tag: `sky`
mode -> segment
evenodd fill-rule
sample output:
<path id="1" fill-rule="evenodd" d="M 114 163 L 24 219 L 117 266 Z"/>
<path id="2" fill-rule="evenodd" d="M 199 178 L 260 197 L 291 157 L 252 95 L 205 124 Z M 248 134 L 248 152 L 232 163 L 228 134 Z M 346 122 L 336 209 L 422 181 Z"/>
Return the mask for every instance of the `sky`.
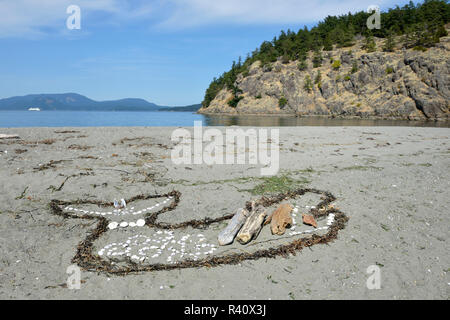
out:
<path id="1" fill-rule="evenodd" d="M 244 58 L 264 41 L 271 40 L 283 30 L 289 29 L 296 31 L 304 26 L 311 27 L 328 15 L 336 15 L 365 10 L 371 5 L 377 5 L 383 10 L 410 2 L 401 0 L 308 0 L 66 0 L 0 0 L 0 98 L 40 93 L 60 93 L 75 92 L 96 100 L 109 100 L 127 98 L 140 98 L 164 106 L 178 106 L 200 103 L 211 80 L 229 69 L 233 61 L 240 56 Z M 80 29 L 68 29 L 66 23 L 72 12 L 66 13 L 69 5 L 77 5 L 80 9 Z"/>

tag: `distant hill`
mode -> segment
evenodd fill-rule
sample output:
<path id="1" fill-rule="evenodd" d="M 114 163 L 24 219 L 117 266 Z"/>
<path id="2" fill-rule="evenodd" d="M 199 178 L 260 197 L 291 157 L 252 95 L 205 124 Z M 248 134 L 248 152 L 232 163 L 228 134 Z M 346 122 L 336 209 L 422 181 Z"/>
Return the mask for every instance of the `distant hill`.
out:
<path id="1" fill-rule="evenodd" d="M 196 104 L 192 105 L 183 107 L 164 107 L 159 109 L 158 111 L 162 111 L 177 112 L 196 112 L 200 109 L 202 105 L 200 104 Z"/>
<path id="2" fill-rule="evenodd" d="M 31 107 L 34 108 L 39 108 L 44 111 L 75 111 L 157 111 L 162 107 L 142 99 L 131 98 L 111 101 L 95 101 L 79 94 L 73 93 L 66 93 L 64 94 L 34 94 L 23 96 L 18 96 L 4 99 L 0 99 L 0 110 L 26 110 Z"/>

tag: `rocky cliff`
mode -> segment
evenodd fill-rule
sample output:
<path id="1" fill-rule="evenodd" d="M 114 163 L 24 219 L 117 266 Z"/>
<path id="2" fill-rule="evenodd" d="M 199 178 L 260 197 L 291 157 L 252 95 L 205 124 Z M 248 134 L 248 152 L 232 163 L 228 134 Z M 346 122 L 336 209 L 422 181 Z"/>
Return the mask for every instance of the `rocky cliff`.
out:
<path id="1" fill-rule="evenodd" d="M 235 108 L 227 103 L 235 97 L 231 91 L 222 89 L 208 107 L 200 109 L 198 113 L 209 114 L 266 114 L 311 116 L 378 118 L 422 120 L 450 120 L 450 59 L 450 37 L 443 37 L 436 46 L 425 51 L 398 49 L 391 53 L 378 51 L 369 53 L 362 49 L 362 39 L 351 48 L 342 48 L 323 53 L 324 60 L 320 68 L 312 68 L 312 52 L 309 57 L 307 70 L 301 71 L 298 66 L 298 61 L 283 63 L 281 59 L 269 66 L 262 67 L 259 61 L 252 64 L 249 71 L 245 76 L 240 73 L 235 84 L 243 92 L 238 95 L 241 99 Z M 376 39 L 377 49 L 382 47 L 382 39 Z M 307 80 L 309 75 L 311 82 Z"/>

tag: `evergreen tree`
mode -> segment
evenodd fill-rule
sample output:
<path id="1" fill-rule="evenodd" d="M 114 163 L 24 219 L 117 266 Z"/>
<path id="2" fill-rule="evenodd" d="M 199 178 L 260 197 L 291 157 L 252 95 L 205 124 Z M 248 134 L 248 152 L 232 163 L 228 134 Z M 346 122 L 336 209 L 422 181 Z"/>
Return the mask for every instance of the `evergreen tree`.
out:
<path id="1" fill-rule="evenodd" d="M 341 29 L 339 32 L 338 45 L 341 47 L 349 47 L 354 45 L 354 31 L 353 26 L 349 26 L 349 27 L 345 29 Z"/>
<path id="2" fill-rule="evenodd" d="M 411 48 L 415 45 L 416 41 L 416 36 L 412 28 L 412 26 L 409 26 L 405 31 L 404 33 L 402 43 L 403 41 L 403 47 L 406 48 Z"/>
<path id="3" fill-rule="evenodd" d="M 448 32 L 446 30 L 444 25 L 440 25 L 437 29 L 435 33 L 435 35 L 438 39 L 439 38 L 443 37 L 448 36 Z"/>
<path id="4" fill-rule="evenodd" d="M 312 81 L 309 75 L 308 74 L 305 78 L 304 83 L 304 88 L 309 94 L 312 90 Z"/>
<path id="5" fill-rule="evenodd" d="M 366 52 L 371 53 L 376 51 L 376 44 L 372 35 L 369 35 L 365 37 L 365 39 L 364 44 L 362 48 L 366 50 Z"/>
<path id="6" fill-rule="evenodd" d="M 358 68 L 357 63 L 356 61 L 353 61 L 351 72 L 351 74 L 355 74 L 354 73 L 358 72 Z"/>
<path id="7" fill-rule="evenodd" d="M 333 44 L 330 37 L 328 36 L 324 39 L 323 46 L 324 44 L 323 50 L 326 51 L 332 51 L 333 49 Z"/>
<path id="8" fill-rule="evenodd" d="M 323 59 L 322 54 L 319 48 L 315 48 L 317 49 L 314 52 L 313 63 L 313 67 L 316 68 L 320 67 L 322 65 L 322 61 Z"/>
<path id="9" fill-rule="evenodd" d="M 317 75 L 316 75 L 314 83 L 317 84 L 318 84 L 321 82 L 322 78 L 320 69 L 317 73 Z"/>

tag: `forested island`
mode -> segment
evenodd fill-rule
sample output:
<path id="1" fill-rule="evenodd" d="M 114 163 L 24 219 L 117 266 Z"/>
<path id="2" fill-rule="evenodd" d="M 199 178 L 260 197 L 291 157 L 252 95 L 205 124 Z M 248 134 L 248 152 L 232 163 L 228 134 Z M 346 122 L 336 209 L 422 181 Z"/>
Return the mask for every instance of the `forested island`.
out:
<path id="1" fill-rule="evenodd" d="M 448 24 L 450 20 L 450 5 L 444 0 L 427 0 L 417 5 L 412 2 L 402 7 L 396 7 L 381 13 L 381 28 L 369 30 L 367 20 L 373 14 L 365 12 L 351 13 L 340 16 L 329 16 L 310 29 L 306 27 L 295 32 L 290 30 L 284 31 L 271 41 L 266 41 L 244 59 L 233 62 L 231 69 L 212 81 L 205 94 L 200 113 L 253 114 L 288 114 L 302 116 L 420 119 L 448 120 L 450 112 L 448 103 L 450 99 L 449 60 L 450 40 L 448 36 Z"/>

